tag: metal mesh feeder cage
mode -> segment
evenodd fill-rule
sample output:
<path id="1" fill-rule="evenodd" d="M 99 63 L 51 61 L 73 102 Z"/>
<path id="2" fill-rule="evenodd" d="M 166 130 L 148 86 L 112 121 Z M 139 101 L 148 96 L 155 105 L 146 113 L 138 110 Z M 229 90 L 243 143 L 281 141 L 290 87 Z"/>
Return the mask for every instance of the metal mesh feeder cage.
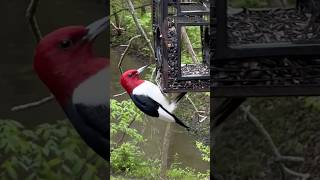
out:
<path id="1" fill-rule="evenodd" d="M 255 4 L 245 5 L 240 3 L 243 1 L 233 0 L 220 0 L 211 2 L 210 10 L 210 45 L 212 86 L 215 97 L 264 96 L 309 95 L 320 95 L 320 89 L 320 0 L 311 0 L 297 1 L 289 3 L 283 1 L 279 4 L 269 4 L 273 1 L 259 1 L 260 4 Z"/>
<path id="2" fill-rule="evenodd" d="M 154 47 L 157 60 L 158 79 L 161 87 L 164 92 L 175 92 L 198 91 L 209 91 L 210 84 L 209 59 L 210 48 L 209 45 L 209 14 L 210 6 L 208 1 L 186 2 L 162 0 L 159 1 L 153 0 L 153 17 Z M 189 41 L 190 39 L 199 40 L 196 42 Z"/>

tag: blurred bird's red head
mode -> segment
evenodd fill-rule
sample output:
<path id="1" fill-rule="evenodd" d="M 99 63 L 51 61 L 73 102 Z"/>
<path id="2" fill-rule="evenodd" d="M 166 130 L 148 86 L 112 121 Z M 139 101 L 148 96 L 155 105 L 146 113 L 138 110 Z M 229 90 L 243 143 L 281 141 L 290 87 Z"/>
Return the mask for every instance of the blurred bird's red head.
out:
<path id="1" fill-rule="evenodd" d="M 138 86 L 145 81 L 143 80 L 141 80 L 139 76 L 149 65 L 147 65 L 135 70 L 137 69 L 132 69 L 128 70 L 122 74 L 120 78 L 120 82 L 124 89 L 130 94 L 131 94 L 134 88 Z"/>
<path id="2" fill-rule="evenodd" d="M 92 49 L 93 40 L 94 40 L 96 36 L 105 30 L 107 26 L 107 18 L 105 18 L 97 21 L 86 27 L 80 26 L 70 26 L 61 28 L 50 33 L 43 38 L 39 43 L 35 51 L 34 62 L 34 69 L 40 78 L 48 87 L 60 103 L 64 103 L 71 96 L 73 91 L 80 83 L 106 66 L 108 62 L 106 58 L 100 58 L 95 56 Z"/>

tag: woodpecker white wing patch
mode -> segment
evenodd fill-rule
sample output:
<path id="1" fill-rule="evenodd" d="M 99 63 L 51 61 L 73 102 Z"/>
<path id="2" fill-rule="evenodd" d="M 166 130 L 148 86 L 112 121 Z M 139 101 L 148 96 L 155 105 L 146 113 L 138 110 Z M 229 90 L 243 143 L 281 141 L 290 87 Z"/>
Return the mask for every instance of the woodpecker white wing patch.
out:
<path id="1" fill-rule="evenodd" d="M 158 86 L 150 82 L 145 80 L 144 82 L 135 88 L 133 90 L 132 94 L 137 95 L 142 95 L 147 96 L 151 98 L 160 104 L 170 112 L 171 112 L 176 108 L 176 104 L 175 103 L 171 103 L 170 105 L 169 101 L 166 98 L 162 93 Z"/>
<path id="2" fill-rule="evenodd" d="M 106 104 L 109 100 L 109 85 L 108 87 L 109 79 L 109 68 L 107 67 L 101 70 L 97 73 L 93 75 L 83 82 L 74 90 L 73 97 L 73 103 L 77 104 L 94 105 L 99 105 Z"/>

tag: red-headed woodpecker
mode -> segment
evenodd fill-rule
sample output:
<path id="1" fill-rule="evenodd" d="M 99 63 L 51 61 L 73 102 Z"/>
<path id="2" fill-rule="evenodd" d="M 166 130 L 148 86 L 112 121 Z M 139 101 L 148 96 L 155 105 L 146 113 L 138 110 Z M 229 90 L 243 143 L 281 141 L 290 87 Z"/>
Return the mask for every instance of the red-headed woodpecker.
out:
<path id="1" fill-rule="evenodd" d="M 107 29 L 108 25 L 108 18 L 103 18 L 93 23 L 86 27 L 80 26 L 70 26 L 61 28 L 50 33 L 43 38 L 36 47 L 33 66 L 39 77 L 52 93 L 81 137 L 95 152 L 108 161 L 109 153 L 109 142 L 110 138 L 109 131 L 109 93 L 108 84 L 109 78 L 108 72 L 109 60 L 102 57 L 96 57 L 92 48 L 94 39 L 101 33 Z"/>
<path id="2" fill-rule="evenodd" d="M 174 122 L 189 130 L 189 127 L 187 126 L 179 119 L 172 113 L 176 106 L 178 102 L 186 93 L 182 93 L 177 96 L 174 101 L 170 103 L 167 99 L 162 93 L 158 86 L 146 80 L 140 79 L 139 75 L 142 71 L 146 69 L 148 65 L 142 67 L 137 70 L 134 69 L 128 70 L 121 75 L 120 82 L 123 87 L 127 92 L 133 101 L 136 106 L 143 112 L 148 115 L 154 117 L 170 122 Z"/>

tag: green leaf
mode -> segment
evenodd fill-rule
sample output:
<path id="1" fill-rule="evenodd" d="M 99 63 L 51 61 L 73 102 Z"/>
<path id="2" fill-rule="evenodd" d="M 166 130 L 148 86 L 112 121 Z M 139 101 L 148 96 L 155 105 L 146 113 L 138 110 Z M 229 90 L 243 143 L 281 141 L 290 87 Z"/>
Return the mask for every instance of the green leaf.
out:
<path id="1" fill-rule="evenodd" d="M 9 175 L 11 179 L 16 180 L 18 179 L 17 175 L 16 170 L 11 167 L 13 166 L 8 166 L 6 170 L 7 170 L 8 174 Z"/>
<path id="2" fill-rule="evenodd" d="M 52 167 L 53 167 L 61 163 L 63 161 L 61 159 L 57 158 L 50 160 L 48 163 L 49 166 Z"/>

